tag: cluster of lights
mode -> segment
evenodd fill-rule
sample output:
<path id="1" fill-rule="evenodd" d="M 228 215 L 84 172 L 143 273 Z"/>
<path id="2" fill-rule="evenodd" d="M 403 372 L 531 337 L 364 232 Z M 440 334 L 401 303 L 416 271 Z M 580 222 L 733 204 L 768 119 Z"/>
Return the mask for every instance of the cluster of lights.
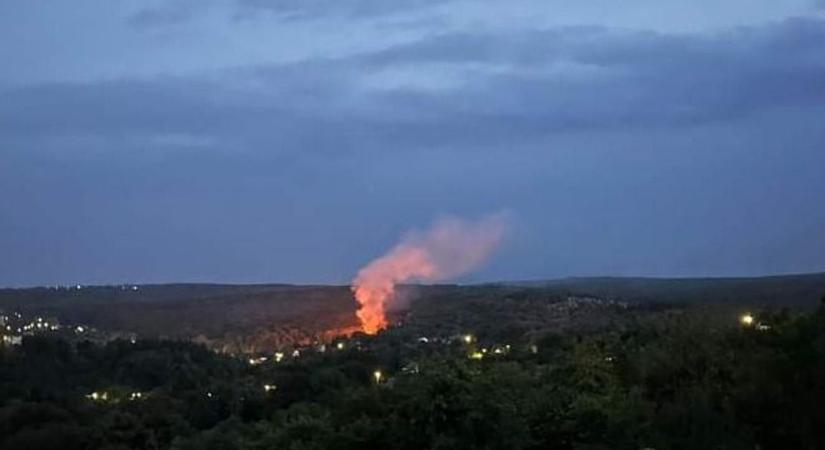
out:
<path id="1" fill-rule="evenodd" d="M 739 321 L 742 326 L 747 328 L 754 327 L 759 331 L 767 331 L 771 329 L 770 325 L 761 322 L 757 322 L 753 315 L 747 313 L 740 316 Z"/>
<path id="2" fill-rule="evenodd" d="M 43 331 L 50 330 L 54 331 L 59 329 L 59 325 L 53 323 L 51 324 L 47 321 L 40 317 L 37 317 L 35 321 L 30 323 L 23 326 L 22 331 L 39 330 Z M 10 330 L 10 329 L 7 325 L 7 329 Z"/>
<path id="3" fill-rule="evenodd" d="M 249 364 L 254 366 L 255 365 L 259 365 L 267 361 L 268 359 L 267 357 L 263 356 L 256 358 L 250 358 L 248 361 Z"/>
<path id="4" fill-rule="evenodd" d="M 509 344 L 503 346 L 499 345 L 494 346 L 491 350 L 485 347 L 477 350 L 471 347 L 471 352 L 467 354 L 469 359 L 480 360 L 489 354 L 500 355 L 506 354 L 510 351 L 511 347 Z M 461 336 L 461 339 L 465 344 L 470 345 L 477 342 L 477 338 L 472 334 L 466 334 Z"/>
<path id="5" fill-rule="evenodd" d="M 21 337 L 19 336 L 15 336 L 3 335 L 2 338 L 2 343 L 6 344 L 17 345 L 21 344 L 22 342 Z"/>
<path id="6" fill-rule="evenodd" d="M 79 290 L 83 289 L 83 286 L 78 284 L 79 285 L 59 285 L 47 286 L 46 288 L 50 290 Z"/>
<path id="7" fill-rule="evenodd" d="M 95 391 L 86 395 L 86 398 L 96 402 L 107 402 L 111 400 L 115 402 L 120 400 L 117 398 L 111 398 L 109 392 L 105 391 Z M 137 401 L 145 399 L 146 395 L 143 393 L 138 391 L 134 391 L 125 396 L 125 399 L 132 401 Z"/>
<path id="8" fill-rule="evenodd" d="M 94 401 L 107 401 L 109 398 L 108 393 L 104 391 L 102 392 L 95 391 L 87 395 L 86 397 Z"/>
<path id="9" fill-rule="evenodd" d="M 270 392 L 275 391 L 277 388 L 277 386 L 273 384 L 264 384 L 263 388 L 265 392 L 269 393 Z"/>
<path id="10" fill-rule="evenodd" d="M 270 358 L 266 356 L 261 356 L 247 359 L 248 364 L 253 366 L 260 365 L 270 360 Z M 280 351 L 273 353 L 272 358 L 273 362 L 278 363 L 282 362 L 287 355 L 286 353 Z M 291 352 L 291 357 L 296 358 L 300 357 L 301 353 L 300 350 L 296 349 Z M 345 343 L 340 342 L 336 345 L 336 349 L 341 350 L 345 349 Z"/>
<path id="11" fill-rule="evenodd" d="M 504 346 L 497 346 L 493 348 L 492 353 L 496 355 L 500 355 L 508 353 L 510 351 L 511 347 L 508 343 Z M 485 347 L 482 351 L 487 354 L 487 350 Z"/>
<path id="12" fill-rule="evenodd" d="M 290 354 L 280 351 L 274 352 L 271 357 L 272 361 L 276 363 L 279 363 L 283 361 L 285 357 L 290 356 L 293 358 L 299 358 L 301 355 L 301 350 L 297 349 L 293 349 Z M 253 357 L 246 360 L 249 365 L 253 366 L 260 365 L 270 360 L 270 358 L 266 356 L 259 356 L 257 357 Z M 339 351 L 345 350 L 347 348 L 347 344 L 342 341 L 336 342 L 334 348 Z M 317 350 L 323 353 L 326 349 L 326 345 L 320 345 Z M 82 329 L 79 329 L 78 332 L 82 332 Z"/>

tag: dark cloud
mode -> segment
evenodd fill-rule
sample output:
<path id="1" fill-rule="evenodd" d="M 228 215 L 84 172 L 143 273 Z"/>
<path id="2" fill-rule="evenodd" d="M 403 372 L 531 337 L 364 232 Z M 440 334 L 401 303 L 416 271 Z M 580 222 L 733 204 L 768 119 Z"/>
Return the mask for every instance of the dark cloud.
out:
<path id="1" fill-rule="evenodd" d="M 792 20 L 775 25 L 743 29 L 711 36 L 695 35 L 666 35 L 649 32 L 627 32 L 593 28 L 568 29 L 497 35 L 452 34 L 434 37 L 426 41 L 388 50 L 368 57 L 377 64 L 441 64 L 447 70 L 454 65 L 480 65 L 466 79 L 467 85 L 455 93 L 463 100 L 458 103 L 450 95 L 443 103 L 462 105 L 463 110 L 533 120 L 555 129 L 583 126 L 595 127 L 628 124 L 674 124 L 727 118 L 765 108 L 822 104 L 825 99 L 825 49 L 819 44 L 825 40 L 825 22 L 813 20 Z M 485 69 L 485 65 L 504 68 L 500 73 Z"/>
<path id="2" fill-rule="evenodd" d="M 56 84 L 24 88 L 0 94 L 0 128 L 4 135 L 182 135 L 205 136 L 217 142 L 244 142 L 250 149 L 276 140 L 285 144 L 283 149 L 313 141 L 320 152 L 329 145 L 344 149 L 391 142 L 397 150 L 442 144 L 472 146 L 494 139 L 538 140 L 552 133 L 591 129 L 651 126 L 679 126 L 730 119 L 772 108 L 818 106 L 825 101 L 825 21 L 793 20 L 769 26 L 743 29 L 710 36 L 618 31 L 594 27 L 494 34 L 445 34 L 386 50 L 337 59 L 325 59 L 229 72 L 213 78 L 167 77 L 141 81 L 117 81 L 88 84 Z"/>
<path id="3" fill-rule="evenodd" d="M 233 0 L 223 3 L 212 0 L 173 0 L 164 5 L 143 9 L 131 15 L 127 20 L 129 24 L 142 28 L 153 28 L 180 24 L 189 20 L 206 10 L 221 6 L 227 6 L 233 17 L 237 19 L 247 19 L 256 18 L 262 15 L 270 15 L 282 20 L 310 20 L 324 17 L 365 18 L 373 18 L 420 10 L 425 8 L 449 3 L 453 0 L 410 0 L 401 2 L 377 0 L 358 0 L 346 1 L 324 0 Z"/>
<path id="4" fill-rule="evenodd" d="M 287 62 L 166 76 L 121 77 L 104 81 L 32 83 L 0 89 L 0 254 L 0 284 L 113 280 L 342 281 L 409 227 L 423 225 L 440 212 L 475 215 L 509 208 L 526 224 L 512 243 L 512 254 L 482 276 L 488 278 L 610 273 L 640 275 L 753 274 L 762 271 L 811 270 L 822 264 L 822 240 L 808 240 L 823 223 L 821 171 L 825 138 L 819 121 L 825 105 L 825 23 L 815 17 L 707 33 L 669 33 L 591 26 L 536 28 L 467 27 L 414 36 L 397 45 L 369 46 L 340 54 L 309 51 Z M 386 15 L 406 7 L 397 3 L 311 1 L 245 6 L 283 14 Z M 203 7 L 187 2 L 133 16 L 136 26 L 183 23 Z"/>

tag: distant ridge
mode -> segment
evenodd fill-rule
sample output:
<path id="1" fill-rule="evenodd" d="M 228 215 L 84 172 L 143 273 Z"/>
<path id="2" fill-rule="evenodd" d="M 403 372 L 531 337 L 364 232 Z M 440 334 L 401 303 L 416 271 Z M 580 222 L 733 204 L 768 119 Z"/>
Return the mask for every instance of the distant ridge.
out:
<path id="1" fill-rule="evenodd" d="M 530 288 L 542 288 L 579 294 L 639 301 L 678 302 L 694 303 L 698 302 L 721 303 L 753 303 L 769 305 L 806 306 L 813 306 L 825 297 L 825 272 L 818 273 L 777 275 L 750 277 L 657 278 L 649 277 L 573 277 L 558 279 L 509 282 L 498 284 Z"/>
<path id="2" fill-rule="evenodd" d="M 825 272 L 816 273 L 743 277 L 662 278 L 646 277 L 572 277 L 557 279 L 482 283 L 463 287 L 537 289 L 558 296 L 574 295 L 616 299 L 635 302 L 748 304 L 753 305 L 804 307 L 815 307 L 825 296 Z M 45 309 L 75 309 L 79 307 L 112 307 L 116 305 L 167 305 L 180 304 L 203 305 L 207 303 L 238 304 L 252 299 L 273 298 L 303 298 L 306 294 L 335 293 L 335 297 L 352 299 L 347 285 L 264 283 L 244 284 L 183 282 L 185 283 L 106 285 L 56 288 L 52 287 L 10 288 L 0 289 L 0 309 L 12 309 L 16 307 L 31 307 Z M 461 285 L 427 285 L 431 288 L 450 287 L 461 289 Z"/>

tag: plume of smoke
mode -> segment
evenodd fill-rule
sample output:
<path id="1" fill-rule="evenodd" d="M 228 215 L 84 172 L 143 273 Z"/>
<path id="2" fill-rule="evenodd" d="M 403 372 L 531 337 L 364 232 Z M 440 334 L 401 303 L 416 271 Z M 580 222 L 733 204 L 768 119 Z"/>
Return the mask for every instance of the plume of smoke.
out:
<path id="1" fill-rule="evenodd" d="M 435 222 L 431 228 L 424 232 L 414 231 L 408 234 L 390 251 L 362 268 L 352 284 L 352 289 L 360 306 L 357 313 L 365 333 L 373 334 L 387 326 L 386 310 L 395 300 L 395 285 L 409 281 L 441 281 L 468 273 L 483 263 L 498 246 L 504 237 L 507 227 L 504 215 L 493 215 L 476 222 L 470 222 L 454 218 L 444 218 Z"/>

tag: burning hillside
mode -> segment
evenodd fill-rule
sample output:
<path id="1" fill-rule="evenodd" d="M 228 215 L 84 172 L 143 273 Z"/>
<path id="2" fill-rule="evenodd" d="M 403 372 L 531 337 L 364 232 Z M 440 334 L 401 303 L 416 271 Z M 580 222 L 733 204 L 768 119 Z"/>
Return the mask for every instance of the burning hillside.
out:
<path id="1" fill-rule="evenodd" d="M 494 215 L 473 223 L 454 218 L 446 218 L 436 222 L 430 229 L 424 232 L 412 231 L 386 254 L 373 261 L 361 270 L 352 284 L 352 290 L 359 305 L 357 315 L 365 333 L 374 334 L 388 326 L 386 312 L 398 300 L 395 289 L 397 284 L 409 281 L 441 281 L 465 274 L 481 265 L 499 245 L 505 235 L 506 225 L 503 215 Z"/>

